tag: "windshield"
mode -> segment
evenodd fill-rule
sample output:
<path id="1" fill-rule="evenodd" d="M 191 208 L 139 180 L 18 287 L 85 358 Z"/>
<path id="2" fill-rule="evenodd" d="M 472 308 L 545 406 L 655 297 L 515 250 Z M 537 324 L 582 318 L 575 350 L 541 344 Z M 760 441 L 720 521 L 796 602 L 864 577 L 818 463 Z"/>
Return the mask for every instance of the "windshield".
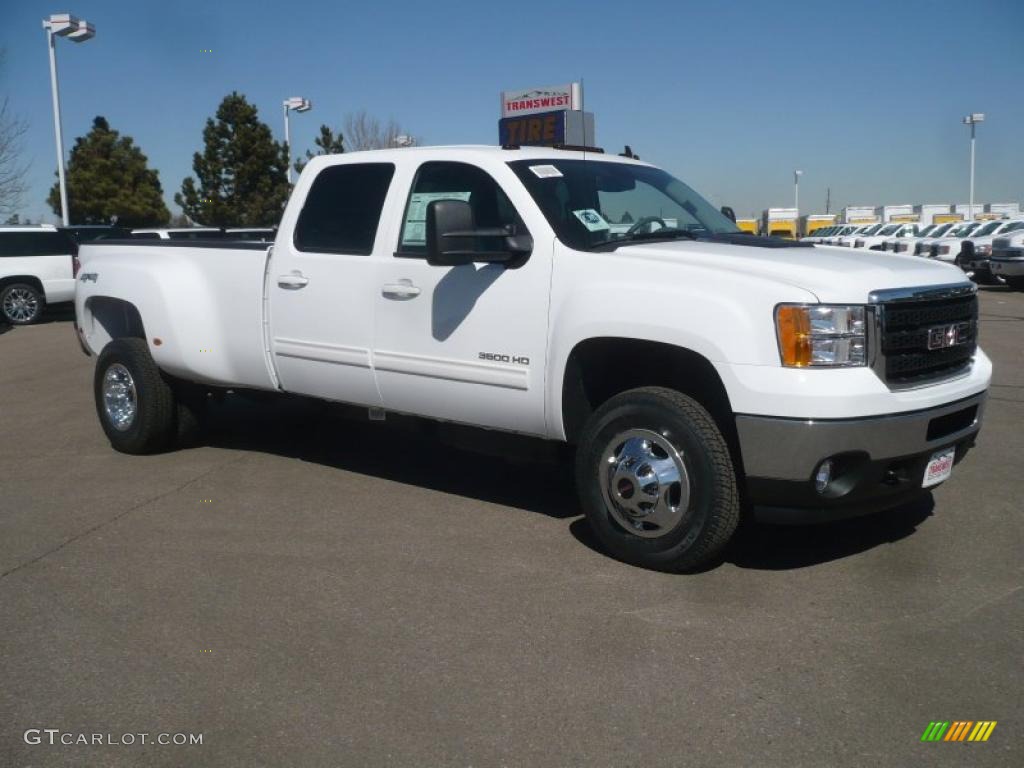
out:
<path id="1" fill-rule="evenodd" d="M 874 235 L 879 229 L 882 225 L 874 225 L 869 227 L 862 232 L 858 233 L 867 236 Z"/>
<path id="2" fill-rule="evenodd" d="M 978 225 L 975 221 L 964 225 L 958 228 L 954 231 L 950 233 L 950 236 L 956 238 L 962 238 L 971 233 Z"/>
<path id="3" fill-rule="evenodd" d="M 584 250 L 604 245 L 624 244 L 629 241 L 703 237 L 715 235 L 741 233 L 736 225 L 688 186 L 658 168 L 617 162 L 551 159 L 512 161 L 510 166 L 523 183 L 562 242 L 573 248 Z"/>
<path id="4" fill-rule="evenodd" d="M 951 221 L 950 223 L 946 223 L 939 226 L 932 232 L 929 234 L 933 237 L 937 237 L 944 234 L 954 225 Z"/>
<path id="5" fill-rule="evenodd" d="M 890 225 L 883 228 L 878 234 L 881 235 L 888 235 L 893 233 L 900 229 L 901 225 L 897 224 L 895 225 Z"/>
<path id="6" fill-rule="evenodd" d="M 1015 221 L 1005 225 L 997 234 L 1003 234 L 1019 230 L 1024 228 L 1024 221 Z"/>
<path id="7" fill-rule="evenodd" d="M 994 232 L 1002 226 L 1002 222 L 990 222 L 977 229 L 974 233 L 975 236 L 983 236 Z"/>

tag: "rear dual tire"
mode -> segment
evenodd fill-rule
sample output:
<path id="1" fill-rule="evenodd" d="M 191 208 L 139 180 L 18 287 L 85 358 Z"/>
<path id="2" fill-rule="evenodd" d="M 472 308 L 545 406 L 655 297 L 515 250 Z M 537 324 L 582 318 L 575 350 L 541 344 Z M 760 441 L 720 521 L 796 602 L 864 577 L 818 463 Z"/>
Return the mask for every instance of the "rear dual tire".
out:
<path id="1" fill-rule="evenodd" d="M 195 443 L 198 435 L 202 400 L 181 390 L 181 396 L 157 367 L 144 340 L 137 338 L 120 338 L 108 343 L 99 356 L 94 376 L 94 395 L 97 412 L 102 428 L 115 450 L 134 455 L 151 454 Z"/>
<path id="2" fill-rule="evenodd" d="M 711 415 L 695 400 L 673 389 L 648 387 L 626 391 L 608 400 L 592 415 L 584 429 L 577 452 L 576 476 L 580 499 L 589 524 L 601 546 L 616 559 L 651 569 L 672 572 L 696 571 L 715 563 L 736 531 L 741 515 L 736 475 L 726 441 Z"/>

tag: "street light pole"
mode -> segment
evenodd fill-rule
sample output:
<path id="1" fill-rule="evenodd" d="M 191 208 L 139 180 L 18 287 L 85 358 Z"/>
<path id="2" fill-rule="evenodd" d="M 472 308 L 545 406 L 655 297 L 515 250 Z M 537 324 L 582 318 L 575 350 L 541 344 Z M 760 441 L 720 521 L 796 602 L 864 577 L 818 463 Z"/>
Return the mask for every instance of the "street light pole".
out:
<path id="1" fill-rule="evenodd" d="M 54 14 L 41 22 L 46 33 L 48 50 L 57 157 L 60 201 L 62 222 L 64 226 L 69 226 L 69 215 L 65 173 L 62 126 L 56 63 L 56 36 L 67 37 L 74 42 L 83 42 L 95 36 L 95 30 L 92 25 L 69 14 Z"/>
<path id="2" fill-rule="evenodd" d="M 302 97 L 292 97 L 282 102 L 283 106 L 285 137 L 285 143 L 288 161 L 287 170 L 287 178 L 290 185 L 292 182 L 292 164 L 290 152 L 290 125 L 289 114 L 291 110 L 298 112 L 304 112 L 309 110 L 313 107 L 311 101 Z"/>
<path id="3" fill-rule="evenodd" d="M 803 172 L 802 170 L 795 170 L 794 173 L 795 199 L 795 207 L 797 212 L 797 216 L 799 216 L 799 179 Z"/>
<path id="4" fill-rule="evenodd" d="M 55 45 L 55 36 L 53 31 L 45 20 L 43 24 L 47 36 L 50 70 L 52 101 L 58 165 L 59 193 L 60 198 L 62 222 L 64 226 L 69 226 L 69 219 L 64 162 L 62 127 L 57 75 Z"/>
<path id="5" fill-rule="evenodd" d="M 970 182 L 969 205 L 969 215 L 972 220 L 974 217 L 974 197 L 975 175 L 975 128 L 977 124 L 983 122 L 985 118 L 984 113 L 973 113 L 964 117 L 962 122 L 970 127 Z"/>

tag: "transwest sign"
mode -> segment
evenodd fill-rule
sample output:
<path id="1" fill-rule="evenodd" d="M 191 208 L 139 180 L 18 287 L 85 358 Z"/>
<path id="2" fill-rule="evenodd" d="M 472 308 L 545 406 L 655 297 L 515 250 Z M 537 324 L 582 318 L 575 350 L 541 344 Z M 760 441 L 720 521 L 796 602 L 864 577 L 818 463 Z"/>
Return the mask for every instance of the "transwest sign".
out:
<path id="1" fill-rule="evenodd" d="M 559 110 L 569 110 L 576 111 L 582 109 L 582 87 L 580 83 L 570 83 L 563 85 L 538 87 L 502 92 L 501 97 L 502 107 L 501 118 L 522 116 Z"/>

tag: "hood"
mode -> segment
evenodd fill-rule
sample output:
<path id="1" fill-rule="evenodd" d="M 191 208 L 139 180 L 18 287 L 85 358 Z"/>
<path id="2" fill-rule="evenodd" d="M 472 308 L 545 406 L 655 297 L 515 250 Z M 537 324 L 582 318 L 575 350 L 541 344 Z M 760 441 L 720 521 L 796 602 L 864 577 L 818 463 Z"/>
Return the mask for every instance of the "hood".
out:
<path id="1" fill-rule="evenodd" d="M 812 293 L 823 303 L 866 303 L 871 292 L 876 290 L 962 283 L 969 283 L 962 270 L 954 266 L 913 256 L 903 256 L 889 252 L 816 245 L 811 247 L 763 248 L 702 241 L 673 241 L 661 243 L 638 244 L 621 247 L 615 252 L 623 258 L 677 263 L 681 265 L 739 273 L 803 289 Z"/>

